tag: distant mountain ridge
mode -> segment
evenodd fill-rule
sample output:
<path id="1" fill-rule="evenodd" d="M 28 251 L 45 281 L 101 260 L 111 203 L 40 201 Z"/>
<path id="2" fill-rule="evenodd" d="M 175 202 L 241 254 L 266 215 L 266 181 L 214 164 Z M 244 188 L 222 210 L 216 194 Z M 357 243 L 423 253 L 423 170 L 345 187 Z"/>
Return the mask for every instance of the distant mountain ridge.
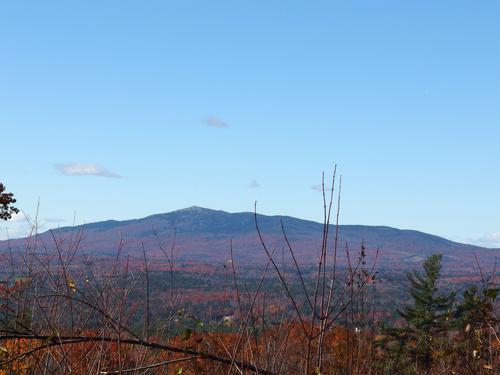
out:
<path id="1" fill-rule="evenodd" d="M 257 235 L 253 212 L 231 213 L 194 206 L 185 209 L 124 221 L 109 220 L 53 230 L 54 236 L 66 242 L 80 230 L 83 234 L 80 246 L 87 252 L 106 255 L 115 254 L 121 239 L 123 240 L 123 253 L 138 254 L 143 244 L 151 256 L 161 256 L 159 245 L 169 246 L 175 233 L 179 261 L 197 261 L 222 262 L 228 258 L 230 241 L 232 240 L 235 253 L 241 262 L 262 262 L 266 257 Z M 500 254 L 500 249 L 490 249 L 453 242 L 437 236 L 413 230 L 403 230 L 385 226 L 339 225 L 339 257 L 345 260 L 347 243 L 352 253 L 356 254 L 362 242 L 366 245 L 369 254 L 373 255 L 376 248 L 380 249 L 379 264 L 383 267 L 396 267 L 405 268 L 433 253 L 443 253 L 445 263 L 469 267 L 475 267 L 474 253 L 478 256 L 483 264 L 492 264 Z M 285 246 L 281 225 L 281 221 L 296 253 L 301 262 L 310 263 L 316 261 L 324 224 L 287 216 L 270 216 L 258 214 L 257 219 L 266 243 L 271 247 L 276 246 L 280 249 Z M 38 240 L 48 245 L 54 239 L 49 231 L 38 235 Z M 27 239 L 10 240 L 10 246 L 21 250 Z M 333 246 L 334 230 L 330 230 L 330 247 Z M 0 251 L 4 250 L 8 244 L 4 240 L 0 245 Z"/>

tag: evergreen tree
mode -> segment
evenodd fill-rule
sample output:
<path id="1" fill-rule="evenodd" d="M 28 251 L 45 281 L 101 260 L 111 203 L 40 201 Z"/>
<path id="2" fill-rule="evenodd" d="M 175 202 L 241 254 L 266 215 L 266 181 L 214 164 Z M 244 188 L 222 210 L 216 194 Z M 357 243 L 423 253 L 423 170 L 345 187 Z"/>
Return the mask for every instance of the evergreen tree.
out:
<path id="1" fill-rule="evenodd" d="M 493 360 L 491 350 L 491 331 L 498 326 L 499 320 L 496 315 L 495 304 L 500 290 L 484 283 L 482 290 L 475 285 L 469 287 L 463 293 L 463 299 L 458 305 L 455 312 L 455 326 L 459 333 L 460 341 L 458 339 L 455 350 L 461 354 L 459 357 L 467 368 L 481 367 L 488 368 L 493 368 Z"/>
<path id="2" fill-rule="evenodd" d="M 410 289 L 409 293 L 414 302 L 398 312 L 405 322 L 405 327 L 388 329 L 387 333 L 398 342 L 396 351 L 395 368 L 404 365 L 407 369 L 409 364 L 414 364 L 414 371 L 428 373 L 432 367 L 435 353 L 446 340 L 442 340 L 451 325 L 452 310 L 455 294 L 439 294 L 437 283 L 440 276 L 442 254 L 429 256 L 423 264 L 424 273 L 416 271 L 407 274 L 407 278 L 410 283 Z M 408 363 L 401 363 L 404 359 L 408 359 Z"/>

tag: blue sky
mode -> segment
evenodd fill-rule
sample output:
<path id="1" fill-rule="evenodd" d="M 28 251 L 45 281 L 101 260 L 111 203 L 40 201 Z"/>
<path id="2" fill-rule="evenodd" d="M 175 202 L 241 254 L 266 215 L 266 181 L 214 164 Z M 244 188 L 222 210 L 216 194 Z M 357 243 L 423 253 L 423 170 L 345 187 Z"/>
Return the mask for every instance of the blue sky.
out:
<path id="1" fill-rule="evenodd" d="M 0 10 L 0 123 L 3 155 L 0 178 L 17 197 L 20 209 L 32 216 L 40 199 L 40 220 L 44 228 L 70 224 L 75 214 L 77 223 L 109 219 L 135 218 L 195 205 L 231 211 L 250 211 L 256 199 L 263 214 L 284 214 L 321 221 L 321 195 L 312 188 L 337 163 L 343 176 L 342 223 L 390 226 L 422 230 L 456 240 L 500 247 L 500 152 L 497 147 L 500 139 L 500 1 L 314 1 L 117 1 L 32 1 L 3 3 Z M 3 223 L 0 237 L 21 235 L 25 227 L 20 216 L 14 222 Z"/>

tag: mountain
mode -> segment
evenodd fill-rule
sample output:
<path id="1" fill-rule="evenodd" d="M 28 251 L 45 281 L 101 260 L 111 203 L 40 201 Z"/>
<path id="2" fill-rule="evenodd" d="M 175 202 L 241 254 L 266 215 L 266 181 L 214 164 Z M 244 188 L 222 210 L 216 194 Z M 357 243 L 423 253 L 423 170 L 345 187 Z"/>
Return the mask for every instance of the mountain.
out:
<path id="1" fill-rule="evenodd" d="M 175 233 L 175 251 L 178 255 L 177 262 L 223 262 L 229 258 L 231 239 L 236 257 L 241 264 L 263 262 L 266 258 L 258 237 L 253 212 L 231 213 L 198 207 L 191 207 L 167 213 L 153 215 L 140 219 L 120 221 L 111 220 L 86 224 L 72 227 L 65 227 L 39 234 L 37 238 L 38 248 L 54 246 L 55 240 L 60 247 L 70 247 L 80 233 L 79 248 L 84 252 L 107 256 L 116 254 L 118 247 L 122 247 L 122 253 L 141 257 L 143 244 L 149 257 L 164 257 L 160 247 L 169 252 Z M 476 268 L 475 253 L 483 266 L 492 265 L 500 254 L 500 249 L 489 249 L 450 241 L 440 237 L 413 230 L 404 230 L 383 226 L 341 225 L 339 229 L 338 254 L 341 261 L 346 262 L 346 243 L 349 247 L 351 258 L 356 261 L 361 244 L 365 244 L 369 258 L 373 258 L 378 247 L 379 251 L 378 263 L 380 268 L 412 268 L 426 256 L 438 252 L 443 254 L 443 263 L 452 267 L 469 268 Z M 282 222 L 295 254 L 301 263 L 312 263 L 316 261 L 321 243 L 323 228 L 321 223 L 284 216 L 268 216 L 258 214 L 257 220 L 265 241 L 270 250 L 276 247 L 279 254 L 287 250 L 281 227 Z M 21 250 L 26 246 L 28 239 L 19 239 L 0 242 L 0 252 L 10 246 L 15 250 Z M 329 248 L 333 248 L 335 228 L 331 225 Z"/>

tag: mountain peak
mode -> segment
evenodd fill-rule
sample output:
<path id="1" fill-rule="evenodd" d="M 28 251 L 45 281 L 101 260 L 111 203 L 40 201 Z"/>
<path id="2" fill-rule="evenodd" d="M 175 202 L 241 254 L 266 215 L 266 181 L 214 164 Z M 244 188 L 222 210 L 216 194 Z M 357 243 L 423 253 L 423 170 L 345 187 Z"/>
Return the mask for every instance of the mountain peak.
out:
<path id="1" fill-rule="evenodd" d="M 173 212 L 182 213 L 180 212 L 191 213 L 202 212 L 215 211 L 210 209 L 197 206 L 192 206 L 190 207 L 189 207 L 173 211 Z"/>
<path id="2" fill-rule="evenodd" d="M 139 219 L 97 222 L 74 227 L 64 227 L 57 230 L 61 236 L 70 236 L 72 232 L 84 234 L 82 244 L 86 251 L 114 256 L 118 241 L 125 240 L 129 254 L 133 254 L 143 245 L 153 253 L 162 254 L 158 249 L 158 237 L 168 239 L 174 232 L 182 249 L 180 260 L 187 261 L 203 260 L 213 262 L 224 261 L 227 256 L 227 248 L 233 239 L 239 255 L 247 262 L 258 262 L 266 260 L 256 230 L 255 218 L 252 212 L 233 213 L 196 206 L 192 206 L 175 211 L 153 215 Z M 433 253 L 444 253 L 446 261 L 462 267 L 473 267 L 475 263 L 474 252 L 484 254 L 483 264 L 490 265 L 499 254 L 499 249 L 486 249 L 452 242 L 439 237 L 420 232 L 377 226 L 341 225 L 339 229 L 339 243 L 349 243 L 354 248 L 362 243 L 366 244 L 367 248 L 380 248 L 384 255 L 382 263 L 389 268 L 395 266 L 410 267 L 416 262 Z M 324 232 L 323 224 L 291 217 L 258 215 L 258 224 L 268 243 L 275 243 L 279 245 L 283 242 L 282 222 L 288 237 L 293 243 L 295 254 L 306 263 L 316 259 L 316 250 Z M 0 241 L 0 253 L 11 246 L 20 250 L 24 249 L 26 238 L 8 242 Z M 40 233 L 37 237 L 49 244 L 52 239 L 52 233 Z"/>

